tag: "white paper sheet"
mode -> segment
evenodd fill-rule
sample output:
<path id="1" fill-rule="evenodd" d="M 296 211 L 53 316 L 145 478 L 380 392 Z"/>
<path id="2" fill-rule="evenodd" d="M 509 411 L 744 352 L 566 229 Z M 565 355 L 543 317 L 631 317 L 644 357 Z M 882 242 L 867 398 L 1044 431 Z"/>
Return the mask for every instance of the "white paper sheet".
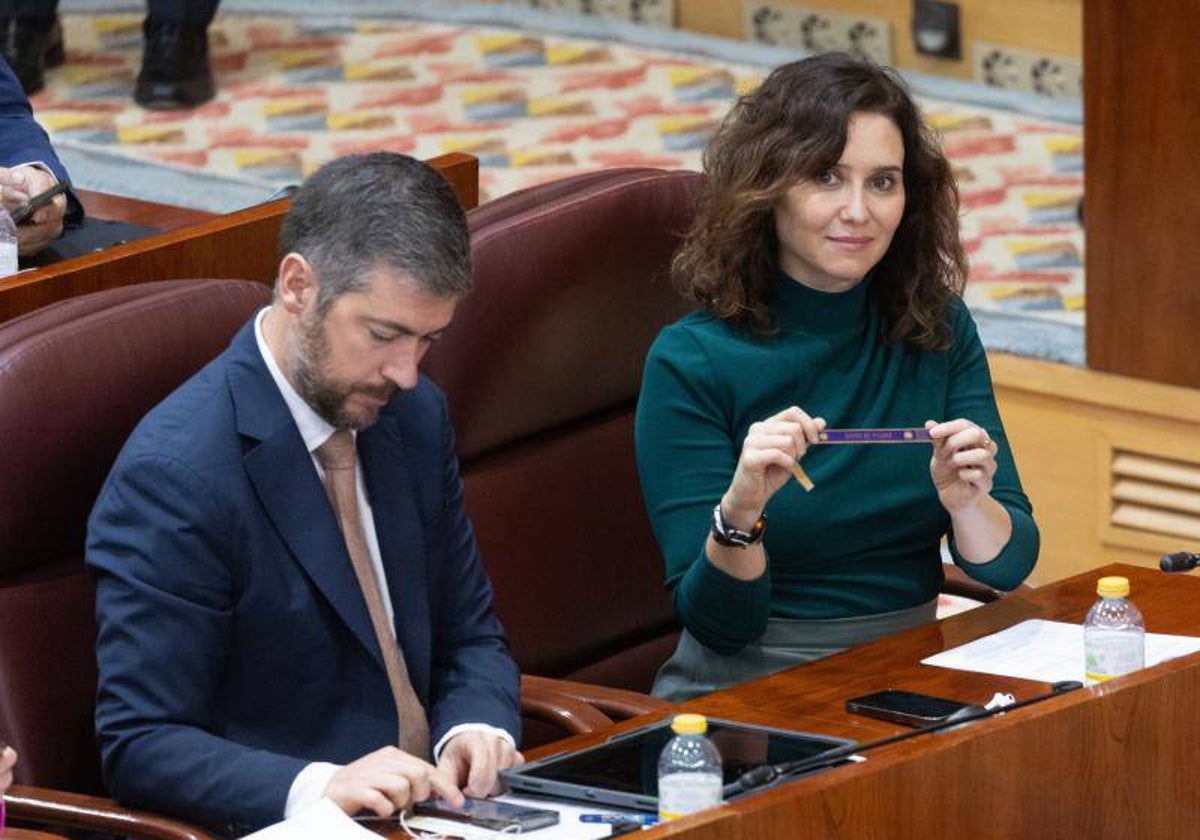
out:
<path id="1" fill-rule="evenodd" d="M 244 840 L 358 840 L 379 840 L 379 835 L 368 830 L 347 816 L 330 800 L 325 798 L 287 820 L 268 827 L 248 836 Z M 610 836 L 611 830 L 607 824 L 580 822 L 580 815 L 586 813 L 634 814 L 613 808 L 571 804 L 563 801 L 504 795 L 500 799 L 514 804 L 559 811 L 561 821 L 556 825 L 521 834 L 539 840 L 594 840 Z M 415 828 L 473 840 L 489 838 L 512 838 L 512 834 L 478 827 L 463 823 L 414 815 L 406 820 L 408 825 Z"/>
<path id="2" fill-rule="evenodd" d="M 529 837 L 535 840 L 593 840 L 610 836 L 611 828 L 605 824 L 580 822 L 580 815 L 586 813 L 627 814 L 636 813 L 604 806 L 577 805 L 563 800 L 553 800 L 504 794 L 498 798 L 502 801 L 534 808 L 554 810 L 560 814 L 560 820 L 557 825 L 522 833 L 520 837 Z M 482 840 L 486 838 L 512 838 L 512 834 L 481 828 L 447 820 L 418 816 L 407 821 L 411 827 L 437 831 L 471 840 Z"/>
<path id="3" fill-rule="evenodd" d="M 1078 624 L 1031 619 L 999 632 L 924 659 L 921 663 L 940 667 L 1048 682 L 1084 679 L 1083 628 Z M 1200 651 L 1200 638 L 1149 633 L 1145 636 L 1145 663 L 1147 667 L 1180 656 Z"/>
<path id="4" fill-rule="evenodd" d="M 325 840 L 380 840 L 379 835 L 365 829 L 349 817 L 331 799 L 324 798 L 287 820 L 280 822 L 247 836 L 244 840 L 311 840 L 316 837 Z"/>

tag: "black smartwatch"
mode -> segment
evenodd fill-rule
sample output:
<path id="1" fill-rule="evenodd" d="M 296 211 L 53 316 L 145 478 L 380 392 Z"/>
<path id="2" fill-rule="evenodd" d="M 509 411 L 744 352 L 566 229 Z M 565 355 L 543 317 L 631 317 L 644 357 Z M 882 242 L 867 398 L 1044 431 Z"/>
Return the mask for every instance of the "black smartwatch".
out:
<path id="1" fill-rule="evenodd" d="M 766 516 L 763 512 L 749 531 L 742 531 L 729 526 L 724 519 L 719 502 L 714 508 L 713 513 L 712 536 L 719 545 L 743 548 L 757 543 L 762 539 L 765 528 Z"/>

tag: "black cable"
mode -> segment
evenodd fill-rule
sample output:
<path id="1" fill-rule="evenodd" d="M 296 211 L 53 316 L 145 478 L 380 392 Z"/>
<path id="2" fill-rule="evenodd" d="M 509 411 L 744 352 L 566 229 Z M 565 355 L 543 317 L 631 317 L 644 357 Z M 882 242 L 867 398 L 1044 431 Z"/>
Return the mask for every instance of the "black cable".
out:
<path id="1" fill-rule="evenodd" d="M 816 756 L 770 765 L 764 765 L 745 772 L 735 781 L 724 786 L 723 797 L 727 800 L 735 796 L 770 784 L 786 776 L 791 776 L 836 765 L 853 755 L 918 736 L 953 727 L 1036 703 L 1082 687 L 1082 683 L 1075 681 L 1054 682 L 1050 692 L 1038 695 L 1007 705 L 989 709 L 978 706 L 969 706 L 951 715 L 944 720 L 873 741 L 839 747 Z"/>

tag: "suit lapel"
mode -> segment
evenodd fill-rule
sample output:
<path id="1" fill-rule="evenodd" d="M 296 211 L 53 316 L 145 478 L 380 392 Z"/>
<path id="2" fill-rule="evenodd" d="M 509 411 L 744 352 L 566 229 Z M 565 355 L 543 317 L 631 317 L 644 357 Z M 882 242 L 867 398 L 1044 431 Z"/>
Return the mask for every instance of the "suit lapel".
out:
<path id="1" fill-rule="evenodd" d="M 252 321 L 234 340 L 228 381 L 237 416 L 238 431 L 249 443 L 242 462 L 266 514 L 307 576 L 359 641 L 383 668 L 382 656 L 344 540 L 305 444 L 258 350 Z"/>
<path id="2" fill-rule="evenodd" d="M 412 456 L 405 457 L 402 434 L 395 417 L 385 411 L 374 425 L 358 435 L 358 452 L 370 501 L 395 620 L 395 628 L 414 688 L 423 699 L 428 696 L 431 648 L 427 571 L 425 564 L 424 532 L 414 497 L 414 480 Z"/>

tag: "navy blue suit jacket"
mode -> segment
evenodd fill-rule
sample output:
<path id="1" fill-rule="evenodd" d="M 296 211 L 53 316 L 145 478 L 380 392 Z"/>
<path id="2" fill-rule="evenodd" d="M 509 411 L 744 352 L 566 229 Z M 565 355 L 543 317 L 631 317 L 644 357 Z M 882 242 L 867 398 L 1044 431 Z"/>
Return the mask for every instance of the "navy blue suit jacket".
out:
<path id="1" fill-rule="evenodd" d="M 345 763 L 396 741 L 398 721 L 381 654 L 338 525 L 303 440 L 259 352 L 251 320 L 227 350 L 148 414 L 129 438 L 103 487 L 89 522 L 87 562 L 98 571 L 97 594 L 99 687 L 96 720 L 106 782 L 119 802 L 166 812 L 238 835 L 281 818 L 290 785 L 310 761 Z M 492 595 L 464 508 L 452 433 L 443 394 L 423 376 L 416 389 L 398 394 L 371 427 L 358 434 L 358 448 L 396 618 L 396 630 L 415 689 L 427 710 L 433 744 L 455 724 L 476 722 L 502 727 L 519 740 L 518 672 L 491 606 Z"/>
<path id="2" fill-rule="evenodd" d="M 36 161 L 43 163 L 52 170 L 59 181 L 71 183 L 66 170 L 58 158 L 45 132 L 34 119 L 28 99 L 16 76 L 5 61 L 0 61 L 0 166 L 7 167 Z M 82 207 L 72 193 L 68 193 L 67 221 L 78 222 L 83 216 Z"/>

